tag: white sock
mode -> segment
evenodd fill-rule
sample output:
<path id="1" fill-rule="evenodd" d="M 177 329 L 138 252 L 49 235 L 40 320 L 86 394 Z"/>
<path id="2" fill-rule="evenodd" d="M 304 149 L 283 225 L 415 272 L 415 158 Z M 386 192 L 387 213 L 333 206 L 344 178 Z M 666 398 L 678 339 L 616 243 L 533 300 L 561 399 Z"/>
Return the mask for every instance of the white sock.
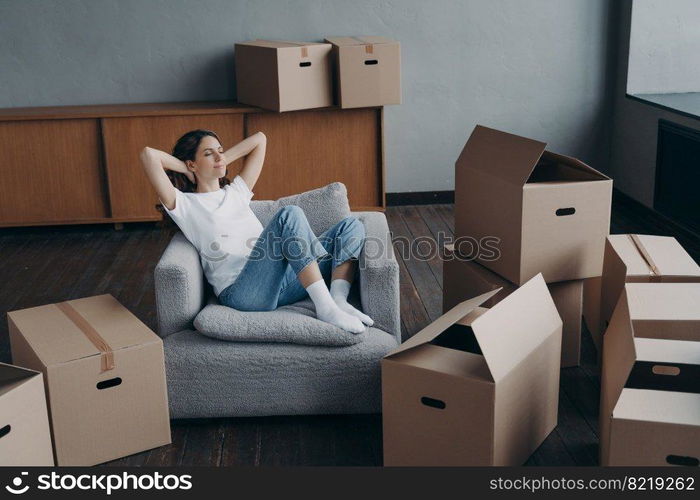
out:
<path id="1" fill-rule="evenodd" d="M 356 317 L 341 310 L 331 296 L 330 293 L 323 280 L 319 280 L 306 287 L 306 290 L 314 304 L 316 311 L 316 315 L 319 320 L 332 324 L 342 329 L 355 333 L 360 333 L 364 331 L 365 327 L 362 322 Z"/>
<path id="2" fill-rule="evenodd" d="M 330 294 L 335 302 L 341 310 L 354 316 L 361 320 L 365 324 L 368 326 L 373 326 L 373 320 L 368 316 L 350 304 L 347 300 L 351 287 L 351 283 L 343 279 L 335 279 L 331 281 Z"/>

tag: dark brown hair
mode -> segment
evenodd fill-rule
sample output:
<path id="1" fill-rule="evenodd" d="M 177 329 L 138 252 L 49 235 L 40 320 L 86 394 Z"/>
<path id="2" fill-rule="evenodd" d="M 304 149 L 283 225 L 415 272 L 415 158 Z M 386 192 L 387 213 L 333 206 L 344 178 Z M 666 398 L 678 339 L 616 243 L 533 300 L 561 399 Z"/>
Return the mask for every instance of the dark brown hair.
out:
<path id="1" fill-rule="evenodd" d="M 209 130 L 197 129 L 188 132 L 179 138 L 172 150 L 172 156 L 186 163 L 189 160 L 194 160 L 200 143 L 203 138 L 209 136 L 217 139 L 221 143 L 220 139 L 216 133 Z M 196 184 L 191 182 L 185 174 L 168 170 L 167 174 L 174 186 L 182 192 L 196 192 Z M 219 181 L 221 187 L 230 184 L 230 180 L 226 177 L 222 177 Z"/>
<path id="2" fill-rule="evenodd" d="M 186 163 L 189 160 L 194 160 L 200 143 L 203 138 L 209 136 L 217 139 L 221 143 L 217 134 L 213 131 L 201 129 L 195 129 L 186 133 L 178 139 L 172 150 L 172 156 Z M 166 173 L 175 188 L 183 192 L 196 192 L 196 183 L 191 182 L 185 174 L 167 169 Z M 165 226 L 174 226 L 174 223 L 168 224 L 172 222 L 160 203 L 157 208 L 163 215 L 163 221 Z M 220 188 L 229 185 L 231 181 L 225 176 L 219 179 Z"/>

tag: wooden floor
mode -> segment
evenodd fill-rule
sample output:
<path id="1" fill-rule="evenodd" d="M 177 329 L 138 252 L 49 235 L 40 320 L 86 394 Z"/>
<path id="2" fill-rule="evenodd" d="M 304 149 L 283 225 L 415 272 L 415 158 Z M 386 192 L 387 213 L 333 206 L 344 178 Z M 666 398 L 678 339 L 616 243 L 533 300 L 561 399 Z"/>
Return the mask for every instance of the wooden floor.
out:
<path id="1" fill-rule="evenodd" d="M 4 313 L 0 328 L 0 361 L 11 362 L 5 312 L 59 301 L 110 292 L 151 328 L 156 329 L 152 270 L 173 233 L 148 223 L 127 224 L 120 232 L 107 225 L 0 229 L 0 310 Z M 381 415 L 327 416 L 177 420 L 172 422 L 172 444 L 110 463 L 120 465 L 382 465 Z M 597 429 L 599 382 L 593 345 L 586 331 L 583 340 L 583 358 L 581 367 L 562 369 L 558 427 L 531 457 L 527 465 L 593 465 L 597 463 Z M 400 265 L 402 332 L 405 340 L 441 314 L 442 267 L 438 256 L 428 261 L 403 260 L 397 251 Z M 403 236 L 411 240 L 424 236 L 453 235 L 452 205 L 390 206 L 386 212 L 394 238 Z M 613 208 L 612 232 L 675 235 L 696 260 L 700 260 L 700 239 L 691 233 L 683 231 L 624 197 L 616 196 Z"/>

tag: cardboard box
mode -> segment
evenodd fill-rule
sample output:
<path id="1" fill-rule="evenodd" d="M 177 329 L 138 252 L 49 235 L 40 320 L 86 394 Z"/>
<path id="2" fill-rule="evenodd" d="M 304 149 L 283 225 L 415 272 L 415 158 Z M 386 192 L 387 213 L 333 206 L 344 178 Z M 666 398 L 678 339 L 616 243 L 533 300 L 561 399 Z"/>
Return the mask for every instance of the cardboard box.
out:
<path id="1" fill-rule="evenodd" d="M 604 344 L 601 380 L 600 427 L 601 465 L 657 466 L 662 465 L 698 465 L 700 458 L 700 341 L 699 284 L 628 284 L 623 291 L 603 340 Z M 690 289 L 694 290 L 692 297 L 680 304 L 669 299 L 675 294 L 677 299 Z M 680 336 L 683 340 L 672 340 Z"/>
<path id="2" fill-rule="evenodd" d="M 326 43 L 314 43 L 262 40 L 257 40 L 235 44 L 235 58 L 238 102 L 280 112 L 332 106 L 331 45 Z"/>
<path id="3" fill-rule="evenodd" d="M 401 466 L 522 465 L 554 428 L 557 422 L 562 323 L 542 277 L 538 275 L 490 309 L 480 307 L 499 292 L 492 291 L 459 304 L 391 352 L 381 361 L 384 453 L 384 466 Z"/>
<path id="4" fill-rule="evenodd" d="M 477 125 L 456 162 L 455 193 L 455 236 L 473 238 L 481 247 L 477 261 L 515 284 L 522 284 L 541 271 L 547 283 L 581 279 L 601 275 L 605 240 L 609 230 L 612 184 L 610 179 L 579 160 L 547 151 L 544 143 Z M 497 246 L 499 253 L 492 251 Z"/>
<path id="5" fill-rule="evenodd" d="M 492 307 L 505 297 L 515 291 L 518 287 L 495 273 L 475 262 L 455 254 L 453 245 L 445 245 L 444 250 L 443 271 L 443 313 L 466 299 L 498 288 L 502 290 L 484 304 L 485 307 Z M 580 362 L 581 342 L 582 308 L 583 280 L 573 280 L 546 284 L 563 323 L 561 361 L 561 367 L 567 367 L 578 366 Z"/>
<path id="6" fill-rule="evenodd" d="M 0 362 L 0 466 L 53 466 L 54 464 L 42 373 L 6 364 Z"/>
<path id="7" fill-rule="evenodd" d="M 588 286 L 590 290 L 586 308 L 584 312 L 586 323 L 597 346 L 601 345 L 602 336 L 611 318 L 625 283 L 647 283 L 652 282 L 667 283 L 700 282 L 700 267 L 682 247 L 674 237 L 620 234 L 608 236 L 606 241 L 603 274 L 599 282 L 591 282 Z M 597 291 L 596 284 L 601 288 Z M 596 303 L 596 294 L 599 298 Z"/>
<path id="8" fill-rule="evenodd" d="M 399 42 L 380 36 L 363 36 L 361 37 L 327 37 L 325 41 L 332 44 L 336 101 L 342 108 L 353 108 L 401 104 L 401 59 Z"/>
<path id="9" fill-rule="evenodd" d="M 593 277 L 584 280 L 583 293 L 583 319 L 590 333 L 598 354 L 602 351 L 602 340 L 603 332 L 600 326 L 601 322 L 600 300 L 602 277 Z"/>
<path id="10" fill-rule="evenodd" d="M 162 340 L 109 294 L 85 298 L 9 312 L 8 319 L 13 362 L 43 372 L 57 465 L 93 465 L 171 443 Z"/>

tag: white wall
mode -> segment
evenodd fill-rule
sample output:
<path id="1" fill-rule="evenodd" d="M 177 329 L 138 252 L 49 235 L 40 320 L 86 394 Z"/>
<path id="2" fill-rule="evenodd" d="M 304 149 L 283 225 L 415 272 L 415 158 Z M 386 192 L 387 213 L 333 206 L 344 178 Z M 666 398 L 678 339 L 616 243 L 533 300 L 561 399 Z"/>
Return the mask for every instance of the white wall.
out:
<path id="1" fill-rule="evenodd" d="M 454 162 L 474 124 L 481 123 L 548 142 L 553 150 L 579 157 L 604 171 L 609 154 L 612 77 L 608 55 L 610 2 L 603 0 L 356 0 L 240 1 L 222 0 L 60 0 L 5 0 L 0 2 L 0 107 L 234 99 L 233 44 L 253 37 L 316 40 L 326 35 L 380 34 L 401 40 L 403 55 L 403 105 L 388 107 L 385 113 L 387 192 L 452 190 L 454 186 Z"/>
<path id="2" fill-rule="evenodd" d="M 627 92 L 632 94 L 651 93 L 679 93 L 700 91 L 700 0 L 634 0 L 632 12 L 629 58 L 629 74 L 627 84 Z"/>

